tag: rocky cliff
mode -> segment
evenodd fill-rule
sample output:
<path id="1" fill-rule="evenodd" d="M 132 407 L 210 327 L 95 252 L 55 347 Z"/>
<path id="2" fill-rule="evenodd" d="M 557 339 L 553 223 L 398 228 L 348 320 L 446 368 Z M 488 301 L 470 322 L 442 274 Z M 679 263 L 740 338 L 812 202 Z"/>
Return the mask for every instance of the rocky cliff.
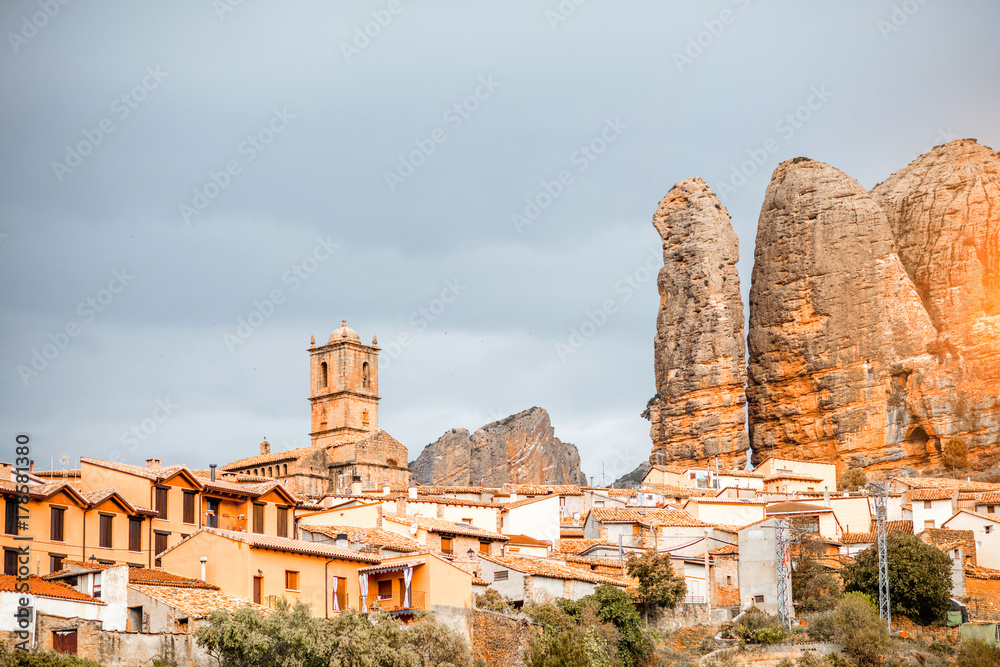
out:
<path id="1" fill-rule="evenodd" d="M 534 407 L 528 410 L 484 426 L 471 434 L 464 428 L 453 429 L 425 447 L 417 459 L 410 464 L 411 477 L 420 484 L 474 485 L 499 486 L 505 483 L 532 484 L 586 484 L 586 478 L 580 468 L 579 454 L 575 445 L 563 442 L 556 438 L 548 414 L 544 409 Z"/>
<path id="2" fill-rule="evenodd" d="M 657 393 L 648 405 L 653 451 L 649 461 L 657 464 L 674 461 L 711 462 L 717 455 L 724 466 L 741 465 L 749 445 L 745 424 L 744 314 L 736 265 L 739 257 L 738 241 L 728 213 L 707 184 L 698 177 L 677 183 L 660 203 L 652 221 L 662 240 L 664 266 L 657 277 L 660 300 L 654 349 L 654 362 Z"/>

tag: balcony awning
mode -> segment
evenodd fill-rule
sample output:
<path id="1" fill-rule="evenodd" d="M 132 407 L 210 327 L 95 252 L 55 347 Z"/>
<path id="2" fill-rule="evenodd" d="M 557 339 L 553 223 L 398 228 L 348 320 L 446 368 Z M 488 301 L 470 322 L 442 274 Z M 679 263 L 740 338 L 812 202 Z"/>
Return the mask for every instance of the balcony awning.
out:
<path id="1" fill-rule="evenodd" d="M 409 567 L 413 567 L 424 564 L 427 560 L 423 559 L 413 559 L 389 564 L 364 567 L 358 570 L 358 574 L 376 574 L 404 570 Z"/>

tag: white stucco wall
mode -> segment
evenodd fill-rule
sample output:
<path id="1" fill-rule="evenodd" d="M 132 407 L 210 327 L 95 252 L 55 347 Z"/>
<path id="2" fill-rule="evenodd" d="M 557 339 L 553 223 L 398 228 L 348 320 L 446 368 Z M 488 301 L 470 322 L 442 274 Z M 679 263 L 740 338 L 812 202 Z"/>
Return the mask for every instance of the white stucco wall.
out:
<path id="1" fill-rule="evenodd" d="M 0 592 L 0 630 L 12 632 L 22 631 L 17 622 L 15 615 L 19 607 L 21 598 L 27 598 L 29 602 L 28 606 L 33 606 L 36 618 L 38 613 L 67 618 L 77 617 L 82 619 L 104 621 L 107 614 L 108 606 L 104 604 L 44 597 L 14 592 Z M 34 622 L 28 630 L 34 635 Z"/>
<path id="2" fill-rule="evenodd" d="M 553 543 L 560 538 L 560 508 L 558 496 L 552 496 L 527 505 L 506 510 L 502 515 L 502 533 L 511 535 L 521 534 Z"/>
<path id="3" fill-rule="evenodd" d="M 911 506 L 913 525 L 915 534 L 920 532 L 928 528 L 941 528 L 945 522 L 953 516 L 953 507 L 951 499 L 929 501 L 931 508 L 925 508 L 925 501 L 917 500 L 911 502 Z M 933 521 L 933 526 L 926 523 L 929 521 Z"/>
<path id="4" fill-rule="evenodd" d="M 946 521 L 943 527 L 953 530 L 973 530 L 976 546 L 976 561 L 978 566 L 994 569 L 1000 569 L 1000 524 L 995 521 L 961 512 Z M 990 534 L 985 532 L 988 526 L 991 530 Z"/>

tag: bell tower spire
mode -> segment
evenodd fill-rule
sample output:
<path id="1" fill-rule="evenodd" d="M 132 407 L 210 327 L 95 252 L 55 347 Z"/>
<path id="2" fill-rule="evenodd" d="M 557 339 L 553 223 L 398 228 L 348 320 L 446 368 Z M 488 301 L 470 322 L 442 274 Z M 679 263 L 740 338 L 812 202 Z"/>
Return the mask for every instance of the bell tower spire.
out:
<path id="1" fill-rule="evenodd" d="M 359 335 L 342 320 L 342 326 L 332 332 L 326 345 L 310 346 L 311 390 L 309 399 L 311 406 L 311 440 L 313 446 L 325 446 L 343 434 L 373 432 L 378 430 L 378 346 L 374 337 L 372 346 L 363 344 Z"/>

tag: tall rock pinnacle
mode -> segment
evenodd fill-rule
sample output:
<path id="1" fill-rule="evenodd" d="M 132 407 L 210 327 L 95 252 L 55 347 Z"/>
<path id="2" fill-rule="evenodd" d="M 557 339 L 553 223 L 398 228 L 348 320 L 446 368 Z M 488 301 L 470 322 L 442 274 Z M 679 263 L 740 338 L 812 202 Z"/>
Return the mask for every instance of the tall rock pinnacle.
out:
<path id="1" fill-rule="evenodd" d="M 744 314 L 736 266 L 739 256 L 738 239 L 732 227 L 729 214 L 707 184 L 700 178 L 690 178 L 675 185 L 660 203 L 652 222 L 662 239 L 664 266 L 657 277 L 660 300 L 654 349 L 656 394 L 648 406 L 653 446 L 650 463 L 684 462 L 709 464 L 717 455 L 721 464 L 741 466 L 750 443 L 745 428 L 745 415 Z"/>

